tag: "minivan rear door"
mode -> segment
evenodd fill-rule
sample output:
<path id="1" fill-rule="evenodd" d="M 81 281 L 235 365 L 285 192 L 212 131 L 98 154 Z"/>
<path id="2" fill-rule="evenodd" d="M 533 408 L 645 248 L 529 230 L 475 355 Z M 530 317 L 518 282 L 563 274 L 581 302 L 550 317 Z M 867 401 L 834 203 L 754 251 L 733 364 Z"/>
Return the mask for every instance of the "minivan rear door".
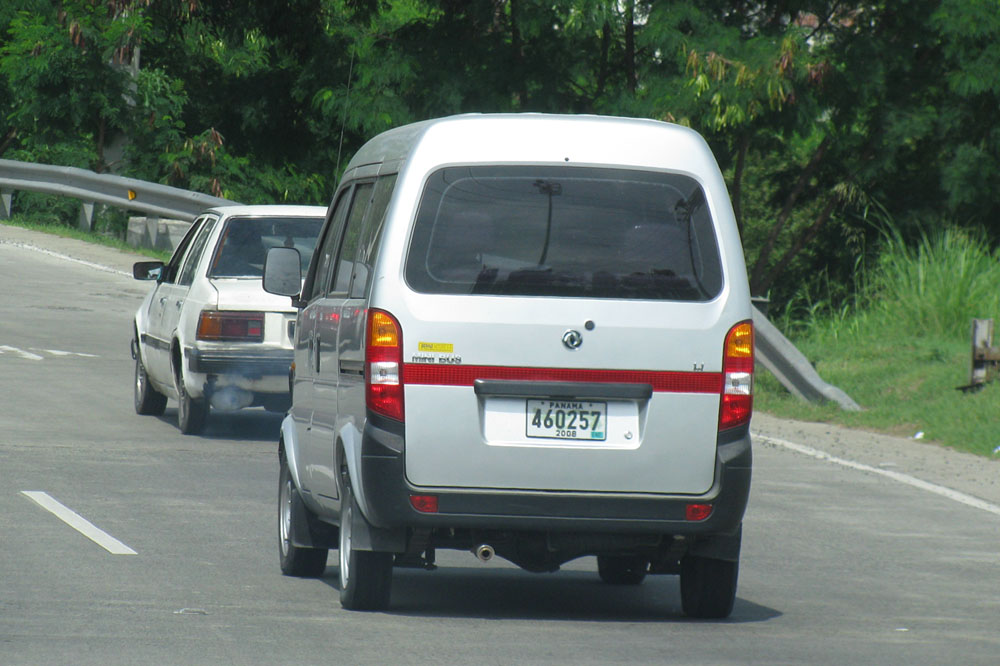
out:
<path id="1" fill-rule="evenodd" d="M 723 342 L 734 316 L 727 304 L 723 265 L 710 207 L 699 182 L 689 175 L 624 169 L 511 165 L 443 168 L 427 178 L 405 261 L 407 292 L 403 325 L 407 478 L 417 486 L 498 489 L 691 494 L 706 493 L 714 481 Z"/>

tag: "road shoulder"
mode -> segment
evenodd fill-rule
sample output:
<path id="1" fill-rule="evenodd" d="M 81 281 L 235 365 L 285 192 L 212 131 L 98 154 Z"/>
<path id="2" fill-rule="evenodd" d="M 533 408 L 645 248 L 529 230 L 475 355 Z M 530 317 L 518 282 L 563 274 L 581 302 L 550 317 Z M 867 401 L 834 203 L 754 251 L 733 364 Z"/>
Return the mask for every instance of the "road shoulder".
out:
<path id="1" fill-rule="evenodd" d="M 151 259 L 146 256 L 106 246 L 24 228 L 0 222 L 0 243 L 24 246 L 65 256 L 80 262 L 91 263 L 131 275 L 133 263 Z"/>
<path id="2" fill-rule="evenodd" d="M 849 429 L 830 424 L 785 420 L 758 411 L 753 418 L 751 429 L 754 434 L 812 448 L 835 457 L 902 474 L 967 494 L 994 504 L 1000 504 L 1000 460 L 993 460 L 944 447 L 931 442 L 890 436 L 866 431 Z"/>

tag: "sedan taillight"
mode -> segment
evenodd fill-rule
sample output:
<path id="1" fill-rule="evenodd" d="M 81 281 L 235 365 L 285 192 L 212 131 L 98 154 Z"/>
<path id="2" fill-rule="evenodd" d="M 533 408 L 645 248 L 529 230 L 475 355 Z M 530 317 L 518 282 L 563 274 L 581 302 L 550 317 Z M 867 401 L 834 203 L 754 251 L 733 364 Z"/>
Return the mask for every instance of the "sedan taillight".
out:
<path id="1" fill-rule="evenodd" d="M 197 339 L 211 341 L 235 341 L 258 342 L 263 341 L 264 319 L 264 314 L 260 312 L 236 312 L 207 310 L 200 313 L 197 331 Z"/>

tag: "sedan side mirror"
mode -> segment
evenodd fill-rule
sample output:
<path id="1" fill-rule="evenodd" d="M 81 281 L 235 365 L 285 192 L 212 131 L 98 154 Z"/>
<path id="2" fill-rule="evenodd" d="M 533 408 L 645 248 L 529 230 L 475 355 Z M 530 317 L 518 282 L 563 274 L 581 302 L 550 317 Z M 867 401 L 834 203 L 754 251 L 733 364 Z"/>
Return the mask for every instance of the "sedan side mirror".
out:
<path id="1" fill-rule="evenodd" d="M 291 297 L 296 300 L 300 293 L 302 284 L 301 265 L 301 258 L 297 249 L 282 247 L 274 247 L 269 250 L 266 256 L 263 272 L 263 289 L 269 293 Z"/>
<path id="2" fill-rule="evenodd" d="M 144 261 L 134 263 L 133 268 L 133 277 L 138 280 L 159 280 L 162 276 L 164 265 L 163 261 Z"/>

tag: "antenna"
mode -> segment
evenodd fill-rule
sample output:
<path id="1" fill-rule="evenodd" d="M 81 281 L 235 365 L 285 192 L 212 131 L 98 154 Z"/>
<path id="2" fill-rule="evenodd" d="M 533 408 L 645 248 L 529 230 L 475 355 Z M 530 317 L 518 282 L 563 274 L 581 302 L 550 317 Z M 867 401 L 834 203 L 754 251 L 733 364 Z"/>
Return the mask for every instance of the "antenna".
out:
<path id="1" fill-rule="evenodd" d="M 355 54 L 355 50 L 352 45 L 351 54 L 344 111 L 342 117 L 342 124 L 338 147 L 337 163 L 337 167 L 339 170 L 342 151 L 342 147 L 345 129 L 347 113 L 349 106 L 351 84 L 353 73 L 353 65 Z"/>

